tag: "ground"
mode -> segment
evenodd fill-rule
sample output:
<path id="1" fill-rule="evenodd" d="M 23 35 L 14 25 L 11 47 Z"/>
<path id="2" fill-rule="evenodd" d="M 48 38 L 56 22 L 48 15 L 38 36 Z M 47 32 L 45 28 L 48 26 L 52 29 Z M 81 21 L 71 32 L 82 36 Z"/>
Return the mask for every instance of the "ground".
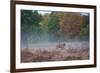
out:
<path id="1" fill-rule="evenodd" d="M 79 45 L 78 44 L 79 43 L 74 44 L 75 45 L 76 45 L 74 48 L 72 43 L 72 46 L 68 46 L 70 45 L 66 46 L 69 48 L 64 47 L 66 48 L 58 48 L 48 49 L 50 48 L 46 49 L 43 48 L 39 49 L 35 48 L 29 49 L 31 48 L 22 49 L 21 52 L 21 62 L 39 62 L 54 61 L 62 61 L 77 60 L 84 60 L 89 59 L 89 47 L 85 45 L 87 44 L 88 45 L 87 43 L 83 43 Z"/>

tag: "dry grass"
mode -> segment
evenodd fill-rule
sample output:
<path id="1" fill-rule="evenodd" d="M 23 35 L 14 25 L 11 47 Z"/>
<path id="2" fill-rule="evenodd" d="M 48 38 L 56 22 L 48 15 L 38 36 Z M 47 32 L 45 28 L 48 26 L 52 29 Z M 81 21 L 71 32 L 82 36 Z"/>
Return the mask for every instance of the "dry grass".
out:
<path id="1" fill-rule="evenodd" d="M 76 60 L 82 60 L 89 59 L 89 49 L 88 48 L 78 49 L 73 49 L 69 48 L 71 49 L 56 49 L 48 50 L 44 49 L 46 50 L 40 49 L 27 49 L 21 50 L 21 62 L 37 62 L 52 61 L 61 61 Z"/>

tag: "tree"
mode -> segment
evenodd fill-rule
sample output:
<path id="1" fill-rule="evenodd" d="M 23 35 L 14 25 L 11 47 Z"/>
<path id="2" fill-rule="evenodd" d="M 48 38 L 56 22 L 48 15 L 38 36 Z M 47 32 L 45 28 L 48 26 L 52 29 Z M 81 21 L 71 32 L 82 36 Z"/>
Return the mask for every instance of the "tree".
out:
<path id="1" fill-rule="evenodd" d="M 80 36 L 82 39 L 86 39 L 87 40 L 88 39 L 89 41 L 89 25 L 85 25 L 87 26 L 83 28 L 80 32 Z"/>
<path id="2" fill-rule="evenodd" d="M 21 38 L 22 48 L 28 48 L 28 37 L 32 28 L 31 29 L 32 23 L 32 19 L 31 21 L 32 17 L 32 11 L 30 10 L 21 10 Z M 29 28 L 30 28 L 30 29 L 29 30 Z"/>
<path id="3" fill-rule="evenodd" d="M 89 40 L 89 14 L 85 15 L 83 15 L 84 19 L 83 27 L 80 32 L 80 37 L 83 39 Z"/>
<path id="4" fill-rule="evenodd" d="M 56 40 L 57 36 L 57 32 L 59 31 L 59 20 L 57 16 L 53 15 L 51 15 L 50 20 L 48 22 L 48 29 L 49 37 L 51 38 L 49 38 L 52 42 L 52 40 Z"/>
<path id="5" fill-rule="evenodd" d="M 48 22 L 50 18 L 50 15 L 48 14 L 44 14 L 43 16 L 42 14 L 42 19 L 40 23 L 41 24 L 42 34 L 42 39 L 41 40 L 46 42 L 47 40 L 48 42 Z"/>
<path id="6" fill-rule="evenodd" d="M 27 10 L 21 10 L 21 42 L 24 46 L 24 48 L 28 48 L 29 40 L 33 40 L 31 39 L 34 38 L 34 34 L 36 37 L 38 32 L 39 34 L 40 30 L 40 27 L 39 29 L 40 25 L 41 24 L 39 24 L 41 20 L 41 16 L 40 13 L 39 15 L 37 11 Z M 30 39 L 30 37 L 31 37 L 31 38 Z M 37 38 L 38 38 L 38 37 L 37 36 Z"/>
<path id="7" fill-rule="evenodd" d="M 80 13 L 77 13 L 70 12 L 66 13 L 63 13 L 63 14 L 60 20 L 60 29 L 65 35 L 66 36 L 71 36 L 69 37 L 74 36 L 72 37 L 78 36 L 83 25 L 83 18 Z"/>

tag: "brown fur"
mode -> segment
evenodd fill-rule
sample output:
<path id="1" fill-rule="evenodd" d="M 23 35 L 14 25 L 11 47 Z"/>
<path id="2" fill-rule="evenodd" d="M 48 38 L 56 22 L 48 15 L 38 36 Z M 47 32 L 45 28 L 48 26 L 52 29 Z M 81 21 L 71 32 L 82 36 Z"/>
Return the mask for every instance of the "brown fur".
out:
<path id="1" fill-rule="evenodd" d="M 60 43 L 56 45 L 56 49 L 60 48 L 63 49 L 65 48 L 66 44 L 64 43 Z"/>

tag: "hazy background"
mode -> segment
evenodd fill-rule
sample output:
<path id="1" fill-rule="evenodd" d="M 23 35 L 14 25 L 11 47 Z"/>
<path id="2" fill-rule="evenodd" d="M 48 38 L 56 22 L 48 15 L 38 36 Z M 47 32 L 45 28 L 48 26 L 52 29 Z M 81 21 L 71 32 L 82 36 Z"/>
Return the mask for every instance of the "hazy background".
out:
<path id="1" fill-rule="evenodd" d="M 77 46 L 74 46 L 76 42 L 78 49 L 78 46 L 83 47 L 89 47 L 89 13 L 84 13 L 80 12 L 82 13 L 76 12 L 61 12 L 51 11 L 35 10 L 21 10 L 21 46 L 22 50 L 24 48 L 31 48 L 29 49 L 36 48 L 54 48 L 57 43 L 61 42 L 65 42 L 67 44 L 66 48 L 68 48 L 68 46 L 72 47 L 71 46 L 75 47 Z"/>

